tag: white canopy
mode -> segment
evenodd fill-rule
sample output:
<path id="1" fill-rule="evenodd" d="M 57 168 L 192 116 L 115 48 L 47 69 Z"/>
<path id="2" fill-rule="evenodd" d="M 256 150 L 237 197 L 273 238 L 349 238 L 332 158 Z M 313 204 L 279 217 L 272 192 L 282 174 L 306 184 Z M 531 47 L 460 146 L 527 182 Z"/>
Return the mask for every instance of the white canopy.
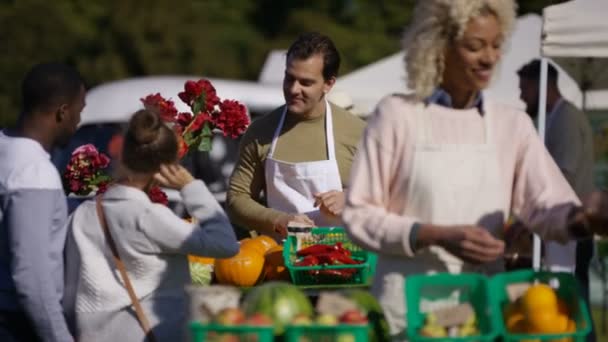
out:
<path id="1" fill-rule="evenodd" d="M 608 13 L 608 0 L 576 0 L 562 4 L 546 7 L 543 12 L 543 27 L 542 56 L 550 57 L 570 74 L 584 90 L 597 89 L 608 89 L 608 21 L 606 17 Z"/>

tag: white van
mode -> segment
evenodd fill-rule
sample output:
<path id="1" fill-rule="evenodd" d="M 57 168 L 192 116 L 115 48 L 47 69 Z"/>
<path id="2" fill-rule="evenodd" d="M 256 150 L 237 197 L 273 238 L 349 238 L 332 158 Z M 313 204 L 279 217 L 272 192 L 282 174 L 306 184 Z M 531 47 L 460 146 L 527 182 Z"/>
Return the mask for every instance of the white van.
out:
<path id="1" fill-rule="evenodd" d="M 189 80 L 199 80 L 201 76 L 149 76 L 122 80 L 102 84 L 89 90 L 86 97 L 86 105 L 81 115 L 81 122 L 78 130 L 66 148 L 54 151 L 52 160 L 61 172 L 65 169 L 71 153 L 78 146 L 89 143 L 94 144 L 101 152 L 108 153 L 108 146 L 114 136 L 121 134 L 131 115 L 143 107 L 140 99 L 150 94 L 160 93 L 163 97 L 173 100 L 178 110 L 185 112 L 191 110 L 178 98 L 178 93 L 184 90 L 184 83 Z M 212 151 L 208 153 L 193 153 L 184 159 L 183 164 L 189 168 L 195 177 L 204 180 L 218 201 L 223 204 L 227 188 L 227 183 L 238 156 L 238 141 L 218 135 L 214 137 Z M 215 88 L 220 99 L 235 99 L 245 105 L 253 119 L 268 112 L 284 103 L 280 85 L 265 85 L 253 82 L 213 79 L 209 79 Z M 176 203 L 181 202 L 177 191 L 167 191 L 170 201 Z"/>

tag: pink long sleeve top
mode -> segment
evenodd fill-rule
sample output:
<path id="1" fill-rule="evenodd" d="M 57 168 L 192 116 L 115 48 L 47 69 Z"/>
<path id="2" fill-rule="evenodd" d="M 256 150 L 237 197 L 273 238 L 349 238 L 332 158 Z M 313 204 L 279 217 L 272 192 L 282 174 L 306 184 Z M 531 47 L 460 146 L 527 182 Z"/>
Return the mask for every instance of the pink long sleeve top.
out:
<path id="1" fill-rule="evenodd" d="M 414 223 L 434 223 L 420 221 L 417 217 L 405 215 L 415 140 L 416 124 L 413 111 L 416 102 L 404 96 L 389 96 L 381 101 L 369 121 L 352 167 L 351 176 L 343 218 L 350 236 L 355 242 L 370 250 L 390 255 L 411 257 L 415 254 L 410 243 L 410 233 Z M 536 132 L 531 120 L 524 112 L 484 99 L 484 108 L 495 111 L 496 117 L 492 122 L 495 141 L 498 147 L 498 159 L 502 181 L 502 194 L 510 205 L 512 213 L 516 215 L 544 239 L 566 242 L 570 237 L 566 229 L 567 216 L 573 206 L 579 206 L 580 202 L 549 154 Z M 458 110 L 430 103 L 424 109 L 433 114 L 431 139 L 436 143 L 457 144 L 481 143 L 484 138 L 483 115 L 477 110 Z M 505 218 L 511 213 L 504 213 Z"/>

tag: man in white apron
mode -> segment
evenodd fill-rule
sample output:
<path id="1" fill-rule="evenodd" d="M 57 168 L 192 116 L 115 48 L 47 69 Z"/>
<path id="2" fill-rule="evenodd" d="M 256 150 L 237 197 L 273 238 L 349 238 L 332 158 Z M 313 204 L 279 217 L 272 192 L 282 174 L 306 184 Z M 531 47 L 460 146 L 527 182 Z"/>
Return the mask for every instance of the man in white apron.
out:
<path id="1" fill-rule="evenodd" d="M 341 226 L 340 216 L 344 205 L 344 190 L 350 172 L 350 168 L 364 124 L 360 119 L 327 101 L 326 95 L 334 85 L 339 65 L 340 57 L 333 43 L 328 37 L 315 33 L 301 35 L 287 51 L 286 67 L 283 88 L 286 104 L 262 118 L 252 123 L 242 140 L 239 160 L 231 177 L 226 210 L 235 224 L 275 237 L 279 240 L 285 237 L 288 223 L 295 222 L 312 226 Z M 262 191 L 265 195 L 267 207 L 260 203 Z"/>

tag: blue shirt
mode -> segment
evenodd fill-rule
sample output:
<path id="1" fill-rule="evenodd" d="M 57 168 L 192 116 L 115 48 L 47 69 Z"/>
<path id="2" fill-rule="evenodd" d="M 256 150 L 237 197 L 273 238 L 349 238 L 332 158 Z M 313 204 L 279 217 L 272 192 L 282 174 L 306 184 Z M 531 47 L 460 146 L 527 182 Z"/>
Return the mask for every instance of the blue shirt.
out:
<path id="1" fill-rule="evenodd" d="M 434 104 L 449 108 L 453 108 L 452 99 L 449 93 L 448 93 L 442 88 L 438 87 L 425 101 L 426 104 Z M 483 113 L 483 96 L 481 92 L 479 92 L 476 97 L 472 107 L 476 107 L 482 115 Z"/>

